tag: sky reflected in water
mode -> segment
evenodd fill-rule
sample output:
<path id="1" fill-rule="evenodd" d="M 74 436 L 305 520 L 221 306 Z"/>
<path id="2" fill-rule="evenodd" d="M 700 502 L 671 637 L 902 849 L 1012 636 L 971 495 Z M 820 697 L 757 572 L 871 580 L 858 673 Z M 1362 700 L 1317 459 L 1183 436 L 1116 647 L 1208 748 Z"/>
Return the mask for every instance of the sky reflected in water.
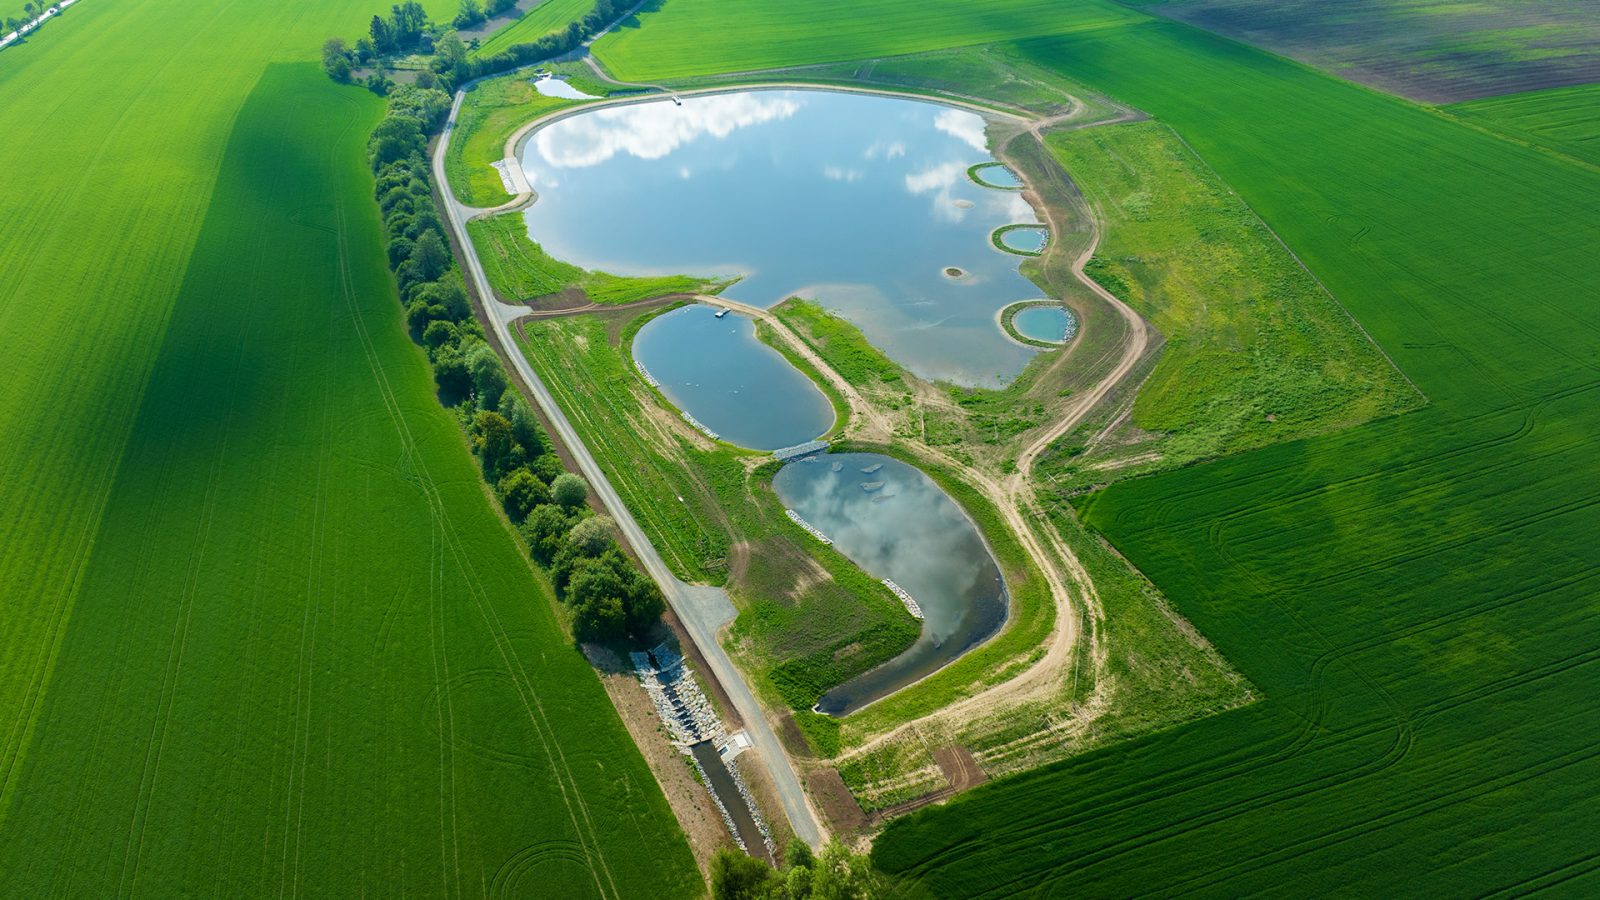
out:
<path id="1" fill-rule="evenodd" d="M 882 666 L 828 692 L 817 706 L 826 713 L 845 714 L 931 673 L 996 632 L 1006 618 L 1006 593 L 998 568 L 969 518 L 930 478 L 912 466 L 878 454 L 842 453 L 818 455 L 788 464 L 774 477 L 774 488 L 784 503 L 829 537 L 839 551 L 876 578 L 890 578 L 907 591 L 925 611 L 923 634 L 909 650 Z"/>
<path id="2" fill-rule="evenodd" d="M 985 146 L 984 121 L 974 113 L 920 101 L 822 91 L 776 90 L 739 92 L 602 108 L 561 119 L 536 132 L 525 146 L 522 164 L 540 199 L 525 213 L 531 237 L 557 258 L 620 274 L 744 275 L 726 295 L 762 307 L 801 294 L 845 315 L 876 345 L 920 376 L 968 385 L 1000 386 L 1018 374 L 1033 352 L 1006 339 L 994 321 L 997 309 L 1039 293 L 1018 271 L 1019 259 L 993 248 L 989 234 L 1000 225 L 1038 221 L 1018 192 L 982 188 L 965 176 L 968 166 L 992 160 Z M 966 271 L 961 279 L 944 276 L 946 266 Z"/>
<path id="3" fill-rule="evenodd" d="M 820 389 L 775 350 L 755 338 L 753 324 L 747 317 L 731 314 L 718 318 L 710 306 L 693 305 L 664 314 L 639 331 L 633 346 L 634 357 L 659 383 L 659 388 L 678 408 L 687 410 L 726 441 L 753 449 L 772 450 L 801 444 L 816 438 L 830 427 L 834 418 L 832 407 Z"/>

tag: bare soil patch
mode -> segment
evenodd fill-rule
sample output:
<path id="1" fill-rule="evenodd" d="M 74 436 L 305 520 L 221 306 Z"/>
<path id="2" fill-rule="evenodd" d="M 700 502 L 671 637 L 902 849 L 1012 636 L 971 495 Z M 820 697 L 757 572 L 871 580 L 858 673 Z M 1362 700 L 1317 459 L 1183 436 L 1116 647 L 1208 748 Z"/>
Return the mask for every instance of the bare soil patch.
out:
<path id="1" fill-rule="evenodd" d="M 836 770 L 826 767 L 816 767 L 807 772 L 805 777 L 812 796 L 822 815 L 829 830 L 836 834 L 851 833 L 867 824 L 867 816 L 850 792 Z"/>
<path id="2" fill-rule="evenodd" d="M 987 776 L 974 756 L 963 746 L 946 746 L 933 750 L 933 757 L 950 785 L 953 792 L 963 791 L 987 781 Z"/>

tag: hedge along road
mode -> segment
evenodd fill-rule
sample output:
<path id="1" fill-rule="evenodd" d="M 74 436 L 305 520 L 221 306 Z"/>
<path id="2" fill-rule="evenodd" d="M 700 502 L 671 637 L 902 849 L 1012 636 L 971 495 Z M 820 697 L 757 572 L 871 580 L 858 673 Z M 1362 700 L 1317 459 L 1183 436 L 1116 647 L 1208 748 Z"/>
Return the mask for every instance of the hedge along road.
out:
<path id="1" fill-rule="evenodd" d="M 462 251 L 462 260 L 504 357 L 509 359 L 615 522 L 669 602 L 734 705 L 772 778 L 786 815 L 795 833 L 813 847 L 820 847 L 825 837 L 795 770 L 753 693 L 717 640 L 718 630 L 736 616 L 736 609 L 722 588 L 687 584 L 676 577 L 665 564 L 563 412 L 513 341 L 509 324 L 529 311 L 525 308 L 512 308 L 496 300 L 464 224 L 473 211 L 455 200 L 444 166 L 450 139 L 468 84 L 456 93 L 448 119 L 434 149 L 432 165 L 450 227 Z"/>

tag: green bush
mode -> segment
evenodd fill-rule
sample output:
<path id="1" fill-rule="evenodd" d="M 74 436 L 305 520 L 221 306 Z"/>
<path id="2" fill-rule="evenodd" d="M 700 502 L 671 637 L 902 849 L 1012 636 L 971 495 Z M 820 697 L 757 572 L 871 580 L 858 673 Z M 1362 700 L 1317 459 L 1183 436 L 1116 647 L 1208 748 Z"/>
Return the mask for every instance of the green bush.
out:
<path id="1" fill-rule="evenodd" d="M 588 491 L 587 484 L 581 476 L 564 471 L 551 482 L 551 492 L 553 500 L 561 506 L 569 509 L 578 507 L 586 503 Z"/>

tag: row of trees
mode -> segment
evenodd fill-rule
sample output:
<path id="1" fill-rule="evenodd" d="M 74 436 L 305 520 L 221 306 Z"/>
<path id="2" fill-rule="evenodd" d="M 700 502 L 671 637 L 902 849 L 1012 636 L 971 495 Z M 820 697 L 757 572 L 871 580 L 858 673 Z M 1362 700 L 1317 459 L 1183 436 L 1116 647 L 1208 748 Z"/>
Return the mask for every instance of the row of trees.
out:
<path id="1" fill-rule="evenodd" d="M 4 19 L 4 34 L 18 32 L 20 41 L 22 29 L 49 10 L 55 11 L 56 7 L 52 4 L 27 0 L 23 6 L 24 15 L 21 17 L 9 16 Z"/>
<path id="2" fill-rule="evenodd" d="M 433 202 L 427 152 L 428 136 L 439 128 L 448 112 L 449 96 L 440 90 L 401 85 L 389 94 L 388 113 L 368 138 L 368 158 L 375 176 L 375 195 L 388 237 L 386 254 L 405 307 L 407 328 L 428 354 L 441 401 L 458 413 L 485 476 L 537 562 L 548 567 L 560 598 L 571 609 L 574 633 L 580 640 L 603 641 L 646 636 L 666 608 L 657 586 L 637 570 L 616 544 L 613 522 L 587 509 L 587 486 L 581 477 L 564 471 L 525 398 L 511 387 L 501 362 L 474 316 Z"/>
<path id="3" fill-rule="evenodd" d="M 720 848 L 710 862 L 713 900 L 872 900 L 885 894 L 885 886 L 864 855 L 853 854 L 837 842 L 830 843 L 818 856 L 803 841 L 793 839 L 786 849 L 786 866 L 777 872 L 761 861 L 729 847 Z"/>
<path id="4" fill-rule="evenodd" d="M 595 6 L 583 18 L 570 23 L 566 29 L 548 34 L 533 42 L 514 45 L 497 54 L 472 58 L 470 66 L 470 77 L 474 78 L 505 71 L 558 56 L 577 48 L 586 40 L 608 27 L 620 11 L 615 0 L 596 0 Z"/>
<path id="5" fill-rule="evenodd" d="M 588 14 L 561 30 L 546 35 L 533 42 L 517 44 L 491 56 L 472 57 L 455 33 L 431 23 L 419 4 L 412 0 L 393 7 L 390 17 L 374 16 L 367 35 L 360 38 L 352 45 L 337 37 L 329 39 L 322 48 L 322 64 L 329 77 L 338 82 L 350 82 L 355 69 L 369 65 L 375 70 L 365 83 L 376 92 L 384 95 L 391 86 L 384 73 L 387 59 L 401 53 L 431 55 L 427 68 L 418 72 L 416 86 L 426 89 L 439 88 L 448 92 L 469 80 L 549 59 L 576 49 L 585 40 L 607 27 L 618 15 L 616 0 L 598 0 Z M 477 6 L 479 0 L 463 0 L 462 13 L 457 16 L 458 27 L 463 15 L 491 15 L 514 4 L 514 0 L 491 0 L 488 7 Z"/>

